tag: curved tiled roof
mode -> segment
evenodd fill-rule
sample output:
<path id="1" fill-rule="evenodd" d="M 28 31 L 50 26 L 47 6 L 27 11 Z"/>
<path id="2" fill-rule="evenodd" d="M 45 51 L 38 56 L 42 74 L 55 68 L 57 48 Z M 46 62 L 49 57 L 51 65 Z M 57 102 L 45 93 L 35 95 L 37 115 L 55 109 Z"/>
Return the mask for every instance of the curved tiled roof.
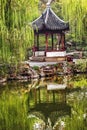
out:
<path id="1" fill-rule="evenodd" d="M 50 7 L 47 7 L 40 17 L 36 19 L 36 20 L 32 22 L 32 26 L 34 30 L 42 31 L 45 30 L 51 30 L 56 31 L 69 30 L 69 23 L 67 22 L 65 22 L 58 17 L 53 11 Z"/>

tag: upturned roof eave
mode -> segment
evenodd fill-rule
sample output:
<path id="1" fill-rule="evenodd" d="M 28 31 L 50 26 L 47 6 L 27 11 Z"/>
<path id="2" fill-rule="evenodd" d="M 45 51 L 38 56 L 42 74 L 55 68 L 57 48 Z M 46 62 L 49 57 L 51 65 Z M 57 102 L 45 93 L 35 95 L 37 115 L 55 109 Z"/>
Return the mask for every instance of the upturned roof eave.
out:
<path id="1" fill-rule="evenodd" d="M 45 29 L 52 30 L 60 30 L 58 31 L 63 30 L 67 30 L 68 32 L 69 28 L 69 22 L 66 22 L 62 20 L 55 14 L 51 8 L 46 8 L 40 17 L 35 20 L 32 22 L 32 26 L 34 30 L 41 30 Z M 53 17 L 57 20 L 55 21 L 59 23 L 56 25 L 60 24 L 64 24 L 60 27 L 60 26 L 57 27 L 54 22 L 53 20 L 54 25 L 52 26 L 53 25 L 49 25 L 49 23 L 48 19 L 50 16 L 50 10 L 53 15 Z M 50 27 L 49 28 L 49 26 L 50 26 Z M 65 27 L 64 28 L 64 26 L 65 26 Z M 45 27 L 45 28 L 44 29 L 44 27 Z"/>

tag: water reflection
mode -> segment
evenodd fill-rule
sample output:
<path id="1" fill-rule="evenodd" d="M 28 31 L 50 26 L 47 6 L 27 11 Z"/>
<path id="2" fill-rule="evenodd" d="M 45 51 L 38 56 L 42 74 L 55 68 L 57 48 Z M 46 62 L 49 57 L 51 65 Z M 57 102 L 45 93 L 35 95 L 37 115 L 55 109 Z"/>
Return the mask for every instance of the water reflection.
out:
<path id="1" fill-rule="evenodd" d="M 80 78 L 81 80 L 83 76 L 81 77 L 77 75 L 77 76 L 74 77 L 68 76 L 50 77 L 50 79 L 44 79 L 40 81 L 34 81 L 35 87 L 32 87 L 31 91 L 29 92 L 33 94 L 33 98 L 31 102 L 31 100 L 29 100 L 29 106 L 30 110 L 29 112 L 43 120 L 46 124 L 45 128 L 43 129 L 49 130 L 53 129 L 56 130 L 65 129 L 67 128 L 71 130 L 78 130 L 79 127 L 81 127 L 81 130 L 84 129 L 84 130 L 86 129 L 86 125 L 84 125 L 86 121 L 84 123 L 84 119 L 83 116 L 85 112 L 87 106 L 86 103 L 86 95 L 87 91 L 84 92 L 85 89 L 86 91 L 87 89 L 86 88 L 82 88 L 82 86 L 78 85 L 79 86 L 74 86 L 76 83 L 76 81 L 80 81 Z M 77 121 L 77 125 L 74 126 L 70 124 L 74 123 L 74 125 Z M 81 126 L 78 126 L 78 123 L 81 122 Z M 67 123 L 68 120 L 68 124 L 65 125 L 65 121 Z M 82 109 L 83 104 L 85 104 L 85 105 Z M 85 96 L 80 96 L 83 94 Z M 84 100 L 84 103 L 81 101 Z M 33 104 L 30 103 L 33 102 Z M 69 119 L 71 118 L 72 120 Z M 67 126 L 66 128 L 64 127 Z M 63 121 L 62 119 L 63 117 Z M 50 124 L 49 122 L 50 120 Z M 39 128 L 37 129 L 39 130 Z M 85 78 L 84 79 L 85 81 Z"/>
<path id="2" fill-rule="evenodd" d="M 66 77 L 61 76 L 59 77 L 51 77 L 51 79 L 43 79 L 39 81 L 38 80 L 34 81 L 32 82 L 34 82 L 32 88 L 30 92 L 31 95 L 33 95 L 33 99 L 31 96 L 28 101 L 29 109 L 29 113 L 34 115 L 38 117 L 44 121 L 45 123 L 45 129 L 43 130 L 49 130 L 53 129 L 53 127 L 58 119 L 60 117 L 68 115 L 71 115 L 71 106 L 68 104 L 67 103 L 66 95 L 67 81 Z M 37 128 L 37 125 L 36 126 Z"/>
<path id="3" fill-rule="evenodd" d="M 27 82 L 9 82 L 9 83 L 2 86 L 1 85 L 0 91 L 0 95 L 4 92 L 8 93 L 9 97 L 12 93 L 13 96 L 9 99 L 15 101 L 11 98 L 18 96 L 17 97 L 16 103 L 20 99 L 24 101 L 20 101 L 24 104 L 24 108 L 22 111 L 24 116 L 24 112 L 26 108 L 28 119 L 37 118 L 33 126 L 33 130 L 63 130 L 61 129 L 70 130 L 87 130 L 87 80 L 86 76 L 81 75 L 71 76 L 69 75 L 65 76 L 61 75 L 63 76 L 59 76 L 49 77 L 45 79 L 37 80 L 36 79 L 26 83 Z M 0 99 L 0 103 L 1 105 L 3 104 L 3 100 Z M 20 107 L 17 107 L 17 109 L 19 108 L 18 112 L 20 112 Z M 5 104 L 2 108 L 6 108 Z M 32 130 L 31 126 L 29 130 Z M 14 105 L 16 104 L 15 102 Z"/>

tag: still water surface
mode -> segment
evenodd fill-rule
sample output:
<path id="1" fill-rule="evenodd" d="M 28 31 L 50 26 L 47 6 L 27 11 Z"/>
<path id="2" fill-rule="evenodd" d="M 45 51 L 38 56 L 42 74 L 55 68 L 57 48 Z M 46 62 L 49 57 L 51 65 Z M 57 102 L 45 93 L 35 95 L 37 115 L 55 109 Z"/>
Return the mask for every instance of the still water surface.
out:
<path id="1" fill-rule="evenodd" d="M 44 79 L 38 80 L 33 80 L 29 82 L 16 82 L 18 81 L 13 82 L 9 82 L 0 86 L 0 130 L 51 130 L 87 130 L 87 76 L 85 75 L 78 75 L 72 76 L 68 75 L 70 76 L 59 76 L 49 77 Z"/>

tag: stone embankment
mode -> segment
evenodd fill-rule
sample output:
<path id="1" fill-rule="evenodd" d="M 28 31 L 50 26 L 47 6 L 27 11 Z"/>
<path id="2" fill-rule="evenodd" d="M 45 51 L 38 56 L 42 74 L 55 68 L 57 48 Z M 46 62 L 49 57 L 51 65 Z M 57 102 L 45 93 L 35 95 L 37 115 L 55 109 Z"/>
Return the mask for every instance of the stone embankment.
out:
<path id="1" fill-rule="evenodd" d="M 45 64 L 47 65 L 38 66 L 36 63 L 36 66 L 30 66 L 29 61 L 28 63 L 24 62 L 26 63 L 22 63 L 16 67 L 15 66 L 11 66 L 8 70 L 8 72 L 5 77 L 6 78 L 2 78 L 1 76 L 0 80 L 0 84 L 9 80 L 17 80 L 26 81 L 30 81 L 32 79 L 39 78 L 37 79 L 44 77 L 56 75 L 72 74 L 77 73 L 81 71 L 81 70 L 82 69 L 78 70 L 78 67 L 76 67 L 76 64 L 72 63 L 74 62 L 68 63 L 68 62 L 52 64 L 49 65 Z M 85 71 L 86 73 L 87 68 Z"/>
<path id="2" fill-rule="evenodd" d="M 38 78 L 50 76 L 61 74 L 67 74 L 71 73 L 71 69 L 69 69 L 69 66 L 67 70 L 67 66 L 62 63 L 58 63 L 56 64 L 43 66 L 39 67 L 40 66 L 34 66 L 32 67 L 28 64 L 30 63 L 23 63 L 25 64 L 20 64 L 22 65 L 18 66 L 18 71 L 17 72 L 13 71 L 10 72 L 7 77 L 7 80 L 24 80 L 28 81 L 35 78 Z"/>

